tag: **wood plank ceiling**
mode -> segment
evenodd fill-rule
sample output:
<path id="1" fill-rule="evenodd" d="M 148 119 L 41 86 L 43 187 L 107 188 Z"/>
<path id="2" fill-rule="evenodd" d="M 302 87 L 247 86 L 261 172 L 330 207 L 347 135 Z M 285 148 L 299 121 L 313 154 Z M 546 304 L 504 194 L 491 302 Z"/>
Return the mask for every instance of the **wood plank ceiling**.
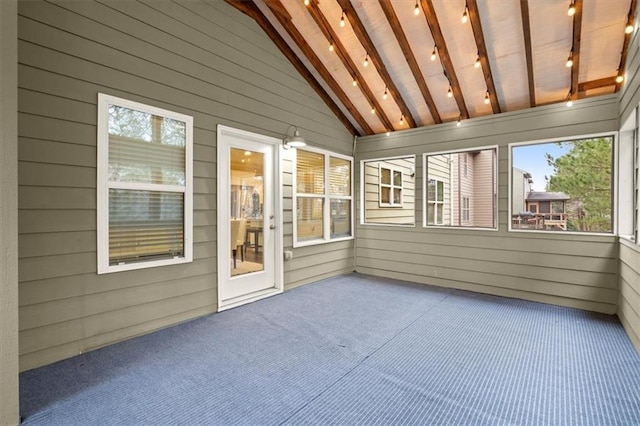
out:
<path id="1" fill-rule="evenodd" d="M 254 19 L 354 135 L 369 135 L 466 119 L 617 92 L 624 83 L 627 46 L 636 27 L 635 16 L 636 0 L 285 0 L 225 0 Z"/>

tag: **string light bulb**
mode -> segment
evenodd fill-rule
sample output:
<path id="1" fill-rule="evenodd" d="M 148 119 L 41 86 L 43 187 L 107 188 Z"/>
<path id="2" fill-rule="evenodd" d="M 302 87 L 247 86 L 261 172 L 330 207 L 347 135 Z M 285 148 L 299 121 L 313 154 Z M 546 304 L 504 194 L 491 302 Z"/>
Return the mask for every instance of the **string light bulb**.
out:
<path id="1" fill-rule="evenodd" d="M 461 22 L 464 24 L 467 23 L 468 19 L 468 8 L 467 4 L 465 4 L 465 8 L 463 14 L 461 18 Z"/>
<path id="2" fill-rule="evenodd" d="M 431 61 L 435 61 L 436 57 L 436 45 L 434 45 L 434 47 L 430 57 Z"/>
<path id="3" fill-rule="evenodd" d="M 305 6 L 309 6 L 310 2 L 310 0 L 304 0 L 304 4 Z"/>
<path id="4" fill-rule="evenodd" d="M 352 82 L 352 84 L 355 88 L 358 84 L 357 80 L 355 77 Z"/>
<path id="5" fill-rule="evenodd" d="M 624 77 L 620 72 L 616 77 L 615 81 L 619 84 L 623 82 L 624 81 Z"/>
<path id="6" fill-rule="evenodd" d="M 460 115 L 457 121 L 456 126 L 459 127 L 461 126 L 462 122 L 462 116 Z"/>
<path id="7" fill-rule="evenodd" d="M 629 21 L 626 26 L 625 29 L 625 34 L 631 34 L 634 30 L 634 26 L 632 22 L 630 21 Z"/>
<path id="8" fill-rule="evenodd" d="M 332 52 L 334 51 L 334 44 L 332 40 L 331 39 L 329 46 L 329 51 Z"/>
<path id="9" fill-rule="evenodd" d="M 385 90 L 383 95 L 383 99 L 386 100 L 388 96 L 388 90 L 385 86 Z"/>
<path id="10" fill-rule="evenodd" d="M 345 27 L 345 14 L 343 10 L 342 13 L 342 14 L 340 22 L 340 27 Z"/>
<path id="11" fill-rule="evenodd" d="M 484 104 L 489 104 L 490 102 L 490 98 L 488 90 L 487 89 L 484 99 Z"/>
<path id="12" fill-rule="evenodd" d="M 417 0 L 416 1 L 414 9 L 414 15 L 419 15 L 420 11 L 419 5 Z"/>
<path id="13" fill-rule="evenodd" d="M 569 107 L 573 107 L 572 92 L 570 91 L 567 96 L 566 106 Z"/>
<path id="14" fill-rule="evenodd" d="M 569 16 L 573 16 L 574 15 L 576 11 L 575 4 L 574 0 L 571 0 L 570 5 L 567 11 L 567 15 Z"/>
<path id="15" fill-rule="evenodd" d="M 475 69 L 476 68 L 479 68 L 481 64 L 480 59 L 480 55 L 478 54 L 477 58 L 474 64 Z"/>
<path id="16" fill-rule="evenodd" d="M 366 67 L 368 66 L 369 62 L 368 53 L 367 53 L 363 62 L 363 66 Z"/>
<path id="17" fill-rule="evenodd" d="M 567 59 L 566 66 L 567 68 L 571 68 L 573 64 L 573 49 L 570 53 L 569 57 Z"/>
<path id="18" fill-rule="evenodd" d="M 450 99 L 453 95 L 452 88 L 450 84 L 449 86 L 449 89 L 448 90 L 447 95 Z"/>
<path id="19" fill-rule="evenodd" d="M 376 111 L 375 107 L 372 107 L 371 110 L 371 114 L 375 114 L 376 112 Z"/>
<path id="20" fill-rule="evenodd" d="M 399 124 L 401 125 L 404 125 L 404 117 L 402 114 L 400 120 Z"/>

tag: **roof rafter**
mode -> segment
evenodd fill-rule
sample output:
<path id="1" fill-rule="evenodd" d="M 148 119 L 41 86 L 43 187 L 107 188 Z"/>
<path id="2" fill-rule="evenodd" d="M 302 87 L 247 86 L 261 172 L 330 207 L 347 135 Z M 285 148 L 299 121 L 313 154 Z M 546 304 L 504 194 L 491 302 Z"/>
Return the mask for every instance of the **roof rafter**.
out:
<path id="1" fill-rule="evenodd" d="M 501 111 L 492 73 L 489 61 L 488 56 L 477 5 L 476 0 L 467 0 L 467 5 L 469 12 L 469 20 L 471 24 L 480 60 L 481 65 L 484 75 L 486 85 L 492 107 L 493 113 L 500 113 Z"/>
<path id="2" fill-rule="evenodd" d="M 317 56 L 305 41 L 303 37 L 291 22 L 291 17 L 279 0 L 270 0 L 266 3 L 279 22 L 310 62 L 316 70 L 329 86 L 334 93 L 346 107 L 363 130 L 369 134 L 374 133 L 366 121 L 357 110 L 350 100 Z"/>
<path id="3" fill-rule="evenodd" d="M 309 2 L 307 10 L 327 39 L 334 44 L 334 51 L 338 56 L 347 70 L 358 83 L 360 89 L 371 105 L 375 109 L 376 113 L 383 124 L 389 131 L 395 128 L 379 103 L 377 98 L 373 93 L 362 76 L 358 68 L 351 58 L 348 54 L 346 49 L 319 8 L 317 0 Z"/>
<path id="4" fill-rule="evenodd" d="M 571 70 L 571 86 L 570 90 L 571 92 L 570 97 L 574 100 L 578 98 L 579 90 L 578 91 L 579 81 L 580 55 L 581 32 L 582 24 L 583 0 L 575 0 L 575 13 L 573 16 L 573 35 L 572 48 L 571 52 L 573 63 Z"/>
<path id="5" fill-rule="evenodd" d="M 252 2 L 237 0 L 224 0 L 229 4 L 256 21 L 256 22 L 276 45 L 289 61 L 316 92 L 351 134 L 356 136 L 360 135 L 360 133 L 324 89 L 284 40 L 277 32 L 270 22 L 266 18 L 256 5 Z"/>
<path id="6" fill-rule="evenodd" d="M 412 72 L 415 80 L 424 98 L 433 119 L 436 124 L 443 123 L 436 106 L 414 54 L 410 46 L 405 34 L 402 29 L 400 22 L 394 10 L 390 0 L 380 0 L 379 3 L 383 11 L 387 18 Z"/>
<path id="7" fill-rule="evenodd" d="M 578 86 L 578 93 L 582 93 L 586 91 L 605 87 L 614 86 L 616 85 L 616 76 L 612 76 L 586 82 L 580 83 Z"/>
<path id="8" fill-rule="evenodd" d="M 520 0 L 521 11 L 526 59 L 527 67 L 528 84 L 530 103 L 531 108 L 536 106 L 535 80 L 534 76 L 533 59 L 531 36 L 531 30 L 528 0 Z"/>
<path id="9" fill-rule="evenodd" d="M 380 56 L 375 46 L 358 16 L 350 1 L 351 0 L 337 0 L 349 21 L 356 36 L 364 48 L 373 63 L 388 89 L 410 127 L 414 128 L 418 126 L 413 116 L 388 72 L 385 65 Z"/>
<path id="10" fill-rule="evenodd" d="M 456 75 L 454 67 L 447 48 L 446 43 L 431 0 L 420 0 L 422 8 L 433 38 L 435 42 L 444 70 L 445 74 L 451 85 L 453 94 L 459 109 L 461 115 L 463 119 L 469 119 L 469 113 L 464 101 L 464 99 L 459 82 Z"/>

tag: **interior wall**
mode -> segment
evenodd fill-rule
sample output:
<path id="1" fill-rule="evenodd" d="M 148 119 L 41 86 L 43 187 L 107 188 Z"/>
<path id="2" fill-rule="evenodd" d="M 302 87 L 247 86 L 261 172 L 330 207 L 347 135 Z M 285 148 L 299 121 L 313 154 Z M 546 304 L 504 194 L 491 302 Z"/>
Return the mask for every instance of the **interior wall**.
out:
<path id="1" fill-rule="evenodd" d="M 308 144 L 350 155 L 353 139 L 338 119 L 253 20 L 220 0 L 160 2 L 156 1 L 19 1 L 18 31 L 19 115 L 19 175 L 20 369 L 25 370 L 213 312 L 217 310 L 216 247 L 216 125 L 221 124 L 281 139 L 290 124 L 296 124 Z M 193 263 L 101 275 L 96 275 L 96 132 L 97 96 L 100 92 L 194 116 L 194 258 Z M 299 249 L 292 249 L 291 161 L 284 160 L 285 202 L 285 249 L 294 251 L 293 259 L 285 264 L 285 288 L 289 288 L 317 279 L 353 270 L 353 241 Z"/>
<path id="2" fill-rule="evenodd" d="M 17 29 L 17 4 L 15 0 L 2 0 L 0 4 L 0 75 L 0 257 L 0 425 L 14 425 L 19 423 L 18 385 L 18 289 L 17 182 Z"/>
<path id="3" fill-rule="evenodd" d="M 640 246 L 620 237 L 620 257 L 619 302 L 618 315 L 635 347 L 640 351 Z M 640 48 L 638 31 L 636 31 L 630 41 L 627 55 L 626 72 L 626 80 L 621 89 L 619 110 L 620 116 L 620 123 L 624 124 L 635 113 L 635 109 L 640 103 Z M 632 138 L 628 138 L 624 142 L 633 143 Z M 627 181 L 629 185 L 633 185 L 633 178 Z M 632 148 L 627 152 L 633 152 Z"/>
<path id="4" fill-rule="evenodd" d="M 423 161 L 417 161 L 416 210 L 416 228 L 408 228 L 359 225 L 357 229 L 356 268 L 358 272 L 441 286 L 519 298 L 613 314 L 617 311 L 618 295 L 618 244 L 615 235 L 582 235 L 553 232 L 509 232 L 509 143 L 577 136 L 618 131 L 618 101 L 616 95 L 580 100 L 569 109 L 563 103 L 467 120 L 459 128 L 453 123 L 377 136 L 357 138 L 356 161 L 372 158 L 413 154 L 420 159 L 424 153 L 498 145 L 498 231 L 423 227 Z"/>

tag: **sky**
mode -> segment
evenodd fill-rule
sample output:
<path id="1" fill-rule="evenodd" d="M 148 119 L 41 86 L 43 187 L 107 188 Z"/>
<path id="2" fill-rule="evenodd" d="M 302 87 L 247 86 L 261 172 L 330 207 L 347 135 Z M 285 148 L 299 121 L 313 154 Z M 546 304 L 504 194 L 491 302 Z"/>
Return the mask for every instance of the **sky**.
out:
<path id="1" fill-rule="evenodd" d="M 546 186 L 545 176 L 550 176 L 554 173 L 552 167 L 548 165 L 545 156 L 545 152 L 556 158 L 568 152 L 570 145 L 566 143 L 561 147 L 555 142 L 541 144 L 513 146 L 512 151 L 512 162 L 513 166 L 528 172 L 532 175 L 533 181 L 533 191 L 545 191 L 545 184 Z"/>

